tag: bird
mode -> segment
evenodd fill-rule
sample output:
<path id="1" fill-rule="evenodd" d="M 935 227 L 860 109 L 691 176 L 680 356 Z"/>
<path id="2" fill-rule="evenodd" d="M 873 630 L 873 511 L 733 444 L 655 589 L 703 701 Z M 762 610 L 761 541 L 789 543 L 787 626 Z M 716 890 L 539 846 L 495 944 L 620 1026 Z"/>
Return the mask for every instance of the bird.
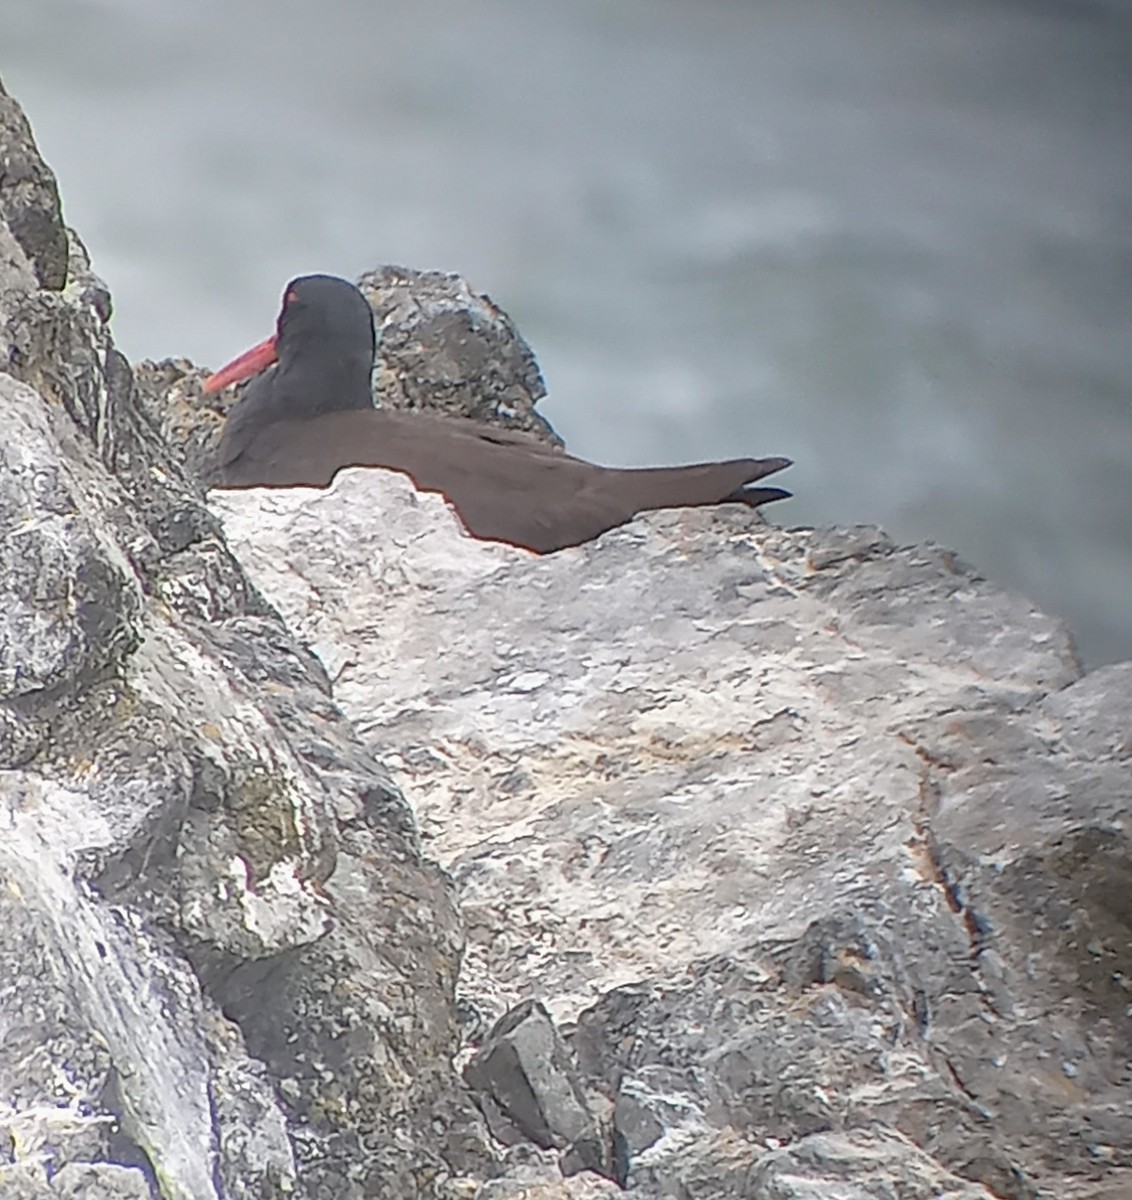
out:
<path id="1" fill-rule="evenodd" d="M 442 493 L 474 538 L 507 543 L 544 554 L 587 542 L 651 509 L 738 503 L 754 507 L 790 496 L 781 488 L 752 485 L 792 464 L 786 457 L 750 458 L 667 467 L 609 468 L 581 460 L 522 431 L 503 429 L 461 417 L 375 408 L 370 384 L 377 341 L 372 308 L 356 285 L 336 276 L 315 274 L 294 278 L 285 287 L 275 333 L 209 376 L 202 389 L 209 394 L 251 377 L 226 419 L 216 451 L 213 486 L 230 489 L 261 487 L 328 487 L 338 471 L 348 467 L 379 467 L 405 473 L 417 489 Z"/>

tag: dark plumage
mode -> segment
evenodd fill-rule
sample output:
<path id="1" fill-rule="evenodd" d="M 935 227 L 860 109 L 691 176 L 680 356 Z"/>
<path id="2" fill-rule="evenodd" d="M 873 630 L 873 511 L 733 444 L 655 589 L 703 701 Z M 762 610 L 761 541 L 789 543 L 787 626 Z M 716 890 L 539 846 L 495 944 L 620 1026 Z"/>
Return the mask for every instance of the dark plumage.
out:
<path id="1" fill-rule="evenodd" d="M 406 472 L 418 488 L 443 493 L 475 537 L 510 543 L 544 553 L 585 542 L 649 509 L 740 502 L 754 507 L 790 495 L 781 489 L 751 485 L 791 464 L 787 458 L 742 459 L 663 468 L 623 469 L 601 467 L 572 457 L 525 434 L 458 418 L 374 409 L 370 382 L 375 346 L 372 310 L 358 289 L 345 280 L 314 274 L 289 283 L 274 335 L 209 378 L 204 390 L 213 391 L 260 371 L 227 418 L 217 452 L 218 487 L 328 486 L 338 470 L 350 466 L 374 466 Z"/>

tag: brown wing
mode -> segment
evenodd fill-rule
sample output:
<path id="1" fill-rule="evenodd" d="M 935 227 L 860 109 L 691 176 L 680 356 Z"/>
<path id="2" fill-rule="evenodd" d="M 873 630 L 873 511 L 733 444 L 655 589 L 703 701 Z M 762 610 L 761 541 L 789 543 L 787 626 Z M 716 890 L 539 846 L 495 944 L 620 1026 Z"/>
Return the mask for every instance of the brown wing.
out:
<path id="1" fill-rule="evenodd" d="M 325 413 L 312 421 L 281 421 L 262 427 L 235 457 L 222 464 L 222 486 L 328 486 L 337 470 L 350 466 L 374 466 L 406 472 L 418 488 L 444 493 L 472 534 L 545 552 L 585 542 L 651 508 L 712 504 L 738 498 L 744 485 L 788 464 L 785 459 L 745 460 L 682 467 L 633 470 L 605 468 L 579 460 L 524 434 L 502 431 L 467 420 L 378 411 Z"/>
<path id="2" fill-rule="evenodd" d="M 490 425 L 466 417 L 447 417 L 436 414 L 415 413 L 405 415 L 407 419 L 421 422 L 422 429 L 425 422 L 461 429 L 469 435 L 481 440 L 498 444 L 524 447 L 532 452 L 548 455 L 561 455 L 565 453 L 563 447 L 556 443 L 551 443 L 528 431 Z M 385 414 L 390 417 L 398 415 L 390 412 Z"/>

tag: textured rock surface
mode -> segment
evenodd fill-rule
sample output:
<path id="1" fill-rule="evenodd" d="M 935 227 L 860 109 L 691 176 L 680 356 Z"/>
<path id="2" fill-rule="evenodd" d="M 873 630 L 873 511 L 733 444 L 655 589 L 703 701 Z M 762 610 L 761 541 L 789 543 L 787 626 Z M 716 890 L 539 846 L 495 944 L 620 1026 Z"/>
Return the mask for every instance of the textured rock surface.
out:
<path id="1" fill-rule="evenodd" d="M 0 223 L 21 248 L 39 286 L 55 290 L 62 289 L 67 275 L 67 239 L 61 216 L 61 208 L 55 177 L 39 155 L 27 120 L 19 106 L 6 92 L 0 82 Z"/>
<path id="2" fill-rule="evenodd" d="M 510 1006 L 534 995 L 565 1025 L 585 1075 L 612 1103 L 630 1154 L 629 1184 L 655 1195 L 790 1195 L 780 1178 L 810 1162 L 814 1181 L 844 1174 L 846 1194 L 866 1195 L 889 1168 L 911 1196 L 973 1180 L 1000 1197 L 1066 1193 L 1132 1167 L 1132 1092 L 1128 1072 L 1132 963 L 1128 901 L 1132 665 L 1082 678 L 1059 624 L 932 547 L 900 548 L 874 529 L 780 531 L 736 511 L 656 513 L 581 549 L 544 558 L 467 539 L 438 497 L 418 495 L 398 476 L 351 470 L 331 490 L 213 494 L 231 543 L 257 583 L 326 664 L 345 712 L 414 798 L 428 846 L 456 879 L 469 940 L 460 984 L 473 1038 Z M 768 1148 L 876 1123 L 888 1130 L 866 1154 L 855 1139 L 763 1162 Z"/>
<path id="3" fill-rule="evenodd" d="M 441 411 L 531 432 L 556 445 L 561 443 L 546 421 L 533 407 L 547 392 L 534 355 L 506 313 L 456 275 L 387 266 L 365 273 L 358 283 L 374 309 L 380 339 L 374 381 L 377 400 L 382 407 Z"/>
<path id="4" fill-rule="evenodd" d="M 571 1175 L 589 1169 L 623 1184 L 627 1167 L 624 1138 L 617 1134 L 610 1119 L 611 1109 L 602 1093 L 588 1094 L 571 1054 L 542 1003 L 528 999 L 501 1017 L 465 1069 L 465 1077 L 474 1089 L 492 1133 L 502 1144 L 510 1146 L 525 1140 L 545 1149 L 556 1148 L 564 1151 L 559 1161 L 564 1174 Z"/>
<path id="5" fill-rule="evenodd" d="M 332 702 L 324 671 L 250 586 L 197 492 L 138 403 L 131 373 L 108 337 L 109 298 L 73 238 L 63 290 L 41 289 L 15 228 L 0 229 L 0 588 L 0 1179 L 4 1196 L 331 1197 L 465 1194 L 457 1178 L 489 1160 L 481 1123 L 451 1063 L 457 1045 L 453 989 L 462 936 L 446 879 L 421 859 L 411 811 Z M 23 132 L 8 108 L 4 146 Z"/>
<path id="6" fill-rule="evenodd" d="M 780 531 L 743 510 L 656 513 L 587 546 L 544 558 L 466 538 L 443 501 L 385 473 L 346 471 L 329 491 L 201 493 L 196 479 L 224 412 L 200 406 L 198 370 L 178 360 L 133 372 L 111 344 L 109 293 L 60 219 L 57 197 L 18 108 L 4 96 L 0 109 L 0 1030 L 0 1196 L 35 1197 L 562 1200 L 629 1194 L 665 1198 L 1063 1197 L 1114 1200 L 1132 1193 L 1132 854 L 1132 663 L 1081 677 L 1061 627 L 933 547 L 899 547 L 874 529 Z M 456 278 L 385 270 L 363 280 L 393 355 L 377 371 L 384 397 L 532 427 L 542 380 L 504 315 Z"/>

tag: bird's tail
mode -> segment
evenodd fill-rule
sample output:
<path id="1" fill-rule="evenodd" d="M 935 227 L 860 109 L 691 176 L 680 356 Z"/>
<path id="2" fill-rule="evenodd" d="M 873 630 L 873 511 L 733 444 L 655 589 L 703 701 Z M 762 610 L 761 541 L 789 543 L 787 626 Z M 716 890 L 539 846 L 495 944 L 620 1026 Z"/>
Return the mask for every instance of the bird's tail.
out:
<path id="1" fill-rule="evenodd" d="M 757 488 L 741 488 L 725 498 L 729 502 L 738 502 L 746 504 L 751 507 L 757 507 L 775 501 L 790 498 L 793 494 L 785 489 L 777 487 L 759 487 Z"/>
<path id="2" fill-rule="evenodd" d="M 628 469 L 617 472 L 619 487 L 629 489 L 636 513 L 658 508 L 703 506 L 731 502 L 740 502 L 753 507 L 789 497 L 791 493 L 778 487 L 752 487 L 754 483 L 791 465 L 791 460 L 783 457 L 744 459 L 673 467 Z"/>

